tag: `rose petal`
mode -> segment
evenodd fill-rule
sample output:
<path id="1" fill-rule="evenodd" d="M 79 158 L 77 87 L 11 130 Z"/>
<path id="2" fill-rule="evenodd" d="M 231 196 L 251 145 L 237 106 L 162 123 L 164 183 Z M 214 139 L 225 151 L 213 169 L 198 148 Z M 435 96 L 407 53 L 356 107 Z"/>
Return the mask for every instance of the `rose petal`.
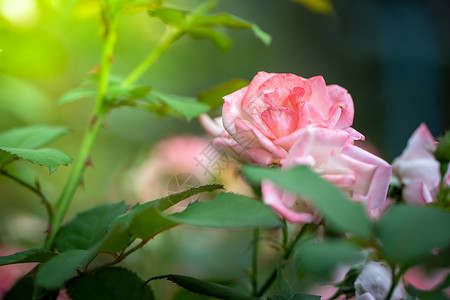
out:
<path id="1" fill-rule="evenodd" d="M 263 101 L 262 96 L 263 96 L 259 90 L 260 87 L 266 80 L 278 74 L 273 73 L 260 72 L 259 71 L 255 77 L 254 77 L 250 83 L 246 92 L 243 96 L 242 103 L 239 104 L 243 105 L 240 107 L 244 110 L 248 107 L 251 102 L 253 102 L 259 98 L 262 102 Z"/>
<path id="2" fill-rule="evenodd" d="M 235 126 L 244 132 L 250 132 L 254 134 L 255 139 L 251 141 L 251 146 L 249 145 L 246 147 L 255 147 L 257 142 L 264 148 L 268 151 L 272 153 L 277 157 L 282 158 L 286 157 L 287 153 L 284 149 L 276 145 L 269 139 L 261 133 L 261 131 L 248 121 L 244 120 L 238 120 Z M 243 144 L 238 141 L 241 145 L 245 147 Z"/>
<path id="3" fill-rule="evenodd" d="M 337 85 L 328 85 L 327 88 L 328 93 L 332 102 L 335 106 L 340 107 L 341 112 L 339 120 L 335 124 L 334 128 L 339 129 L 344 129 L 352 125 L 354 116 L 354 106 L 353 101 L 351 96 L 347 90 Z"/>
<path id="4" fill-rule="evenodd" d="M 261 117 L 265 124 L 269 127 L 276 137 L 282 137 L 287 135 L 291 133 L 296 130 L 298 122 L 298 114 L 291 110 L 287 108 L 283 107 L 269 107 L 262 113 Z"/>
<path id="5" fill-rule="evenodd" d="M 281 191 L 278 187 L 271 182 L 267 180 L 263 180 L 261 184 L 263 199 L 264 203 L 270 206 L 284 218 L 288 221 L 294 223 L 311 223 L 314 219 L 313 215 L 309 213 L 298 213 L 291 210 L 283 204 L 283 196 L 282 194 L 287 192 Z M 291 201 L 288 201 L 285 195 L 284 200 L 286 202 L 292 202 L 292 198 Z M 295 197 L 294 195 L 290 197 Z M 293 203 L 286 203 L 289 204 Z"/>
<path id="6" fill-rule="evenodd" d="M 268 166 L 272 164 L 274 159 L 272 154 L 258 147 L 248 148 L 247 152 L 253 162 L 259 165 L 264 166 Z"/>
<path id="7" fill-rule="evenodd" d="M 371 207 L 372 209 L 377 207 L 385 201 L 387 193 L 392 172 L 392 166 L 382 159 L 356 146 L 352 145 L 348 145 L 343 149 L 342 153 L 360 161 L 361 162 L 369 164 L 375 166 L 375 172 L 373 176 L 367 196 L 370 197 Z"/>

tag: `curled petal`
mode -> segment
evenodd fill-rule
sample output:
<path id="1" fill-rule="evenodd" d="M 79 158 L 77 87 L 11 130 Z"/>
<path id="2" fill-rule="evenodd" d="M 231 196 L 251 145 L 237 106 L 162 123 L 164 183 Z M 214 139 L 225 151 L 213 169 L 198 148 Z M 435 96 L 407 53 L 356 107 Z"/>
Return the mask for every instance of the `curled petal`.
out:
<path id="1" fill-rule="evenodd" d="M 220 137 L 218 137 L 213 140 L 214 144 L 223 148 L 226 152 L 226 153 L 231 155 L 232 157 L 238 161 L 241 161 L 245 163 L 250 163 L 253 161 L 252 160 L 248 154 L 246 149 L 239 145 L 237 142 L 230 138 Z"/>
<path id="2" fill-rule="evenodd" d="M 337 85 L 329 85 L 327 87 L 328 93 L 333 103 L 340 108 L 341 112 L 340 111 L 340 116 L 338 120 L 335 124 L 334 128 L 339 129 L 344 129 L 352 125 L 354 116 L 354 106 L 353 101 L 351 96 L 347 90 Z"/>
<path id="3" fill-rule="evenodd" d="M 236 126 L 240 129 L 244 131 L 251 131 L 256 139 L 256 141 L 252 141 L 253 145 L 257 140 L 263 148 L 272 153 L 276 156 L 280 158 L 282 158 L 286 157 L 287 153 L 284 149 L 276 145 L 269 139 L 265 136 L 254 126 L 249 122 L 244 120 L 245 121 L 238 121 L 236 122 Z"/>
<path id="4" fill-rule="evenodd" d="M 260 148 L 256 147 L 252 147 L 247 150 L 247 152 L 252 161 L 257 164 L 263 166 L 268 166 L 272 164 L 274 160 L 273 154 L 270 153 Z"/>
<path id="5" fill-rule="evenodd" d="M 234 124 L 236 120 L 242 119 L 246 119 L 247 117 L 243 112 L 241 108 L 242 97 L 247 92 L 247 87 L 245 87 L 231 94 L 224 97 L 223 98 L 225 102 L 222 109 L 223 124 L 224 128 L 228 131 L 231 136 L 233 136 L 236 134 L 236 130 Z"/>
<path id="6" fill-rule="evenodd" d="M 295 203 L 295 196 L 293 195 L 286 194 L 287 192 L 282 191 L 275 185 L 271 182 L 267 180 L 262 180 L 261 186 L 263 197 L 264 203 L 270 206 L 284 218 L 290 222 L 295 223 L 309 223 L 313 222 L 314 218 L 312 214 L 305 212 L 296 212 L 289 208 Z"/>
<path id="7" fill-rule="evenodd" d="M 214 137 L 220 136 L 226 132 L 223 126 L 222 125 L 222 118 L 215 118 L 214 120 L 206 114 L 202 114 L 199 116 L 199 120 L 202 126 L 206 131 L 209 134 Z"/>
<path id="8" fill-rule="evenodd" d="M 273 74 L 275 73 L 258 72 L 256 76 L 254 77 L 250 83 L 246 92 L 243 96 L 242 103 L 242 109 L 244 109 L 248 107 L 251 102 L 255 101 L 255 98 L 259 98 L 262 96 L 260 91 L 259 90 L 260 86 L 267 80 L 277 74 Z"/>
<path id="9" fill-rule="evenodd" d="M 348 145 L 343 149 L 342 153 L 361 162 L 372 165 L 375 169 L 372 180 L 370 182 L 370 186 L 367 195 L 370 199 L 371 207 L 372 209 L 377 207 L 383 203 L 386 199 L 386 197 L 392 172 L 392 166 L 382 159 L 356 146 L 352 145 Z"/>

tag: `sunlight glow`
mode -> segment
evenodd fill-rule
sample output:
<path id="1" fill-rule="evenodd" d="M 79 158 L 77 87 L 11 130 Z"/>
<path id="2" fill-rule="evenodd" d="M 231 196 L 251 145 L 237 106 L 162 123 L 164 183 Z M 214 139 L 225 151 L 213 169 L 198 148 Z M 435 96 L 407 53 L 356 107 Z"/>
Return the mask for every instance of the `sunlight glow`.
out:
<path id="1" fill-rule="evenodd" d="M 4 18 L 11 22 L 13 24 L 20 27 L 30 27 L 36 24 L 38 20 L 39 15 L 38 11 L 38 7 L 35 0 L 0 0 L 0 11 Z"/>

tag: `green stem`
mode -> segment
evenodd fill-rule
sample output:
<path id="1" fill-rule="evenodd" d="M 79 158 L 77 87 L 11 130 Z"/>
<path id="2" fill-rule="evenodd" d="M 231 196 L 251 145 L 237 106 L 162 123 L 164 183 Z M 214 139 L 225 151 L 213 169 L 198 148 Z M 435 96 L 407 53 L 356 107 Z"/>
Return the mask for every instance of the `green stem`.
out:
<path id="1" fill-rule="evenodd" d="M 395 265 L 391 265 L 392 283 L 389 291 L 387 295 L 386 300 L 390 300 L 401 277 L 402 272 L 399 271 L 398 274 L 395 274 L 395 270 L 396 266 Z"/>
<path id="2" fill-rule="evenodd" d="M 117 17 L 111 15 L 111 19 L 104 21 L 105 33 L 102 44 L 101 65 L 98 77 L 98 93 L 90 124 L 87 129 L 84 135 L 77 158 L 74 163 L 73 167 L 65 186 L 60 196 L 56 205 L 56 214 L 49 229 L 49 234 L 45 244 L 46 249 L 52 249 L 55 237 L 60 228 L 71 201 L 81 181 L 95 140 L 102 125 L 106 112 L 104 100 L 107 93 L 112 56 L 114 46 L 116 39 L 115 30 Z"/>
<path id="3" fill-rule="evenodd" d="M 253 232 L 253 243 L 252 264 L 252 271 L 251 275 L 252 287 L 252 295 L 254 295 L 257 293 L 258 285 L 258 269 L 259 243 L 259 239 L 260 233 L 259 229 L 255 229 Z"/>
<path id="4" fill-rule="evenodd" d="M 307 232 L 311 225 L 312 224 L 305 224 L 301 229 L 295 238 L 291 243 L 285 250 L 285 252 L 283 256 L 282 257 L 283 262 L 281 265 L 283 266 L 285 263 L 290 257 L 294 250 L 296 245 L 303 235 Z M 261 288 L 255 295 L 256 297 L 260 297 L 268 290 L 275 280 L 277 276 L 277 268 L 275 268 L 264 284 Z"/>
<path id="5" fill-rule="evenodd" d="M 154 64 L 159 57 L 168 49 L 170 45 L 178 39 L 184 33 L 178 29 L 168 28 L 168 29 L 158 45 L 128 76 L 122 83 L 122 87 L 127 87 L 131 85 L 139 79 L 146 71 L 150 66 Z"/>

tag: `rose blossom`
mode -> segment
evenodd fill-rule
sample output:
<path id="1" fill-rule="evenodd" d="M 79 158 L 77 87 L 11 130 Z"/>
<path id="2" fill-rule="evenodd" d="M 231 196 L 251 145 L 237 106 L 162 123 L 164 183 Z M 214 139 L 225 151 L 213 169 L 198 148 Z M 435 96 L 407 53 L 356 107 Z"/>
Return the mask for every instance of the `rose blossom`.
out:
<path id="1" fill-rule="evenodd" d="M 394 173 L 402 183 L 402 199 L 409 204 L 422 205 L 436 201 L 436 196 L 441 178 L 440 171 L 440 166 L 433 154 L 436 148 L 437 143 L 428 129 L 423 122 L 414 132 L 408 141 L 407 146 L 401 155 L 393 161 Z M 450 178 L 449 173 L 445 182 L 448 182 Z"/>
<path id="2" fill-rule="evenodd" d="M 283 170 L 298 165 L 306 165 L 346 193 L 352 200 L 364 203 L 368 208 L 373 209 L 378 207 L 385 201 L 392 169 L 390 165 L 380 158 L 354 145 L 350 134 L 346 131 L 315 127 L 306 127 L 297 132 L 298 139 L 291 148 L 285 159 L 280 161 Z M 262 184 L 262 190 L 264 201 L 290 222 L 299 223 L 308 223 L 315 220 L 315 212 L 310 204 L 290 193 L 282 190 L 266 179 Z"/>
<path id="3" fill-rule="evenodd" d="M 214 136 L 221 136 L 215 141 L 223 146 L 228 146 L 241 156 L 244 161 L 251 161 L 263 165 L 268 165 L 286 157 L 291 146 L 298 140 L 302 128 L 310 126 L 344 130 L 348 131 L 353 139 L 363 139 L 363 136 L 350 127 L 353 121 L 354 109 L 352 98 L 345 89 L 337 85 L 326 85 L 322 76 L 318 76 L 307 79 L 291 74 L 280 74 L 259 72 L 248 86 L 224 97 L 225 102 L 222 110 L 223 125 L 227 133 L 220 132 L 219 127 L 211 120 L 201 122 L 210 133 L 215 132 Z"/>
<path id="4" fill-rule="evenodd" d="M 392 279 L 391 268 L 385 263 L 381 262 L 369 261 L 363 268 L 356 280 L 354 284 L 356 296 L 356 300 L 385 300 L 392 284 Z M 403 281 L 400 280 L 395 288 L 391 299 L 398 300 L 403 299 L 407 296 Z"/>

